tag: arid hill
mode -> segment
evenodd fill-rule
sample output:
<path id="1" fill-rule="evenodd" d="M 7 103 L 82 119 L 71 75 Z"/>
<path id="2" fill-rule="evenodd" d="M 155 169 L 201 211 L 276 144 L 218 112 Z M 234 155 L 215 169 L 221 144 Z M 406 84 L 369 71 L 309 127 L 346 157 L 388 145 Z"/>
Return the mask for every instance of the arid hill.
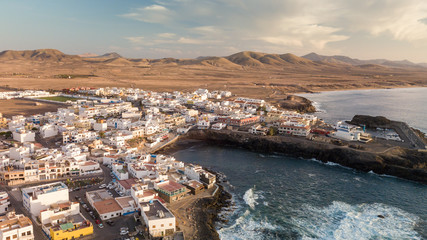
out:
<path id="1" fill-rule="evenodd" d="M 402 68 L 415 67 L 413 68 L 425 67 L 424 63 L 418 64 L 414 63 L 407 60 L 397 61 L 392 61 L 384 59 L 362 60 L 352 58 L 345 56 L 338 55 L 330 56 L 319 55 L 315 53 L 311 53 L 303 56 L 301 57 L 304 58 L 314 61 L 319 62 L 323 62 L 339 64 L 362 65 L 368 65 L 372 64 L 376 65 L 380 65 L 388 67 L 398 67 Z"/>
<path id="2" fill-rule="evenodd" d="M 16 51 L 8 50 L 1 52 L 0 53 L 0 60 L 25 60 L 46 61 L 52 61 L 57 62 L 67 60 L 80 60 L 79 56 L 65 54 L 58 50 L 52 49 L 40 49 L 38 50 L 32 50 Z"/>
<path id="3" fill-rule="evenodd" d="M 0 53 L 0 85 L 18 88 L 46 89 L 50 88 L 59 89 L 81 86 L 98 87 L 116 86 L 125 87 L 137 87 L 149 90 L 162 91 L 189 91 L 198 88 L 229 90 L 236 94 L 252 97 L 258 97 L 279 103 L 291 93 L 368 88 L 383 88 L 427 86 L 427 68 L 405 61 L 369 60 L 360 60 L 342 56 L 327 57 L 312 53 L 303 57 L 299 57 L 290 53 L 282 54 L 272 54 L 248 51 L 240 52 L 224 57 L 218 56 L 202 57 L 191 59 L 161 58 L 163 59 L 127 58 L 123 57 L 116 53 L 110 53 L 95 57 L 82 57 L 75 55 L 69 55 L 53 49 L 41 49 L 22 51 L 4 51 Z M 74 76 L 70 79 L 65 79 L 60 76 Z"/>

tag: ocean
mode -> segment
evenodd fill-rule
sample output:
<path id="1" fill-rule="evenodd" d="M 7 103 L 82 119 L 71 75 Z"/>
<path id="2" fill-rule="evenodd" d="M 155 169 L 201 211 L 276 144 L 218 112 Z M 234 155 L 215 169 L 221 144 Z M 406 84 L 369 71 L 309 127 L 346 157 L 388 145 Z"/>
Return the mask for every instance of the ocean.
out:
<path id="1" fill-rule="evenodd" d="M 427 88 L 397 88 L 395 89 L 382 89 L 360 90 L 323 92 L 311 94 L 297 94 L 313 101 L 315 106 L 319 111 L 316 115 L 330 123 L 334 123 L 339 120 L 350 120 L 354 115 L 359 114 L 378 116 L 384 116 L 393 120 L 406 122 L 411 126 L 427 133 Z"/>
<path id="2" fill-rule="evenodd" d="M 225 240 L 278 239 L 422 239 L 427 239 L 427 186 L 417 183 L 389 176 L 382 176 L 372 173 L 363 173 L 332 163 L 325 164 L 315 160 L 295 158 L 282 155 L 265 155 L 241 149 L 226 147 L 199 145 L 176 152 L 174 156 L 181 161 L 198 164 L 223 173 L 228 177 L 229 185 L 228 190 L 232 193 L 235 206 L 234 211 L 224 215 L 230 222 L 217 226 L 220 237 Z M 427 133 L 427 88 L 340 91 L 301 95 L 314 101 L 320 112 L 316 114 L 327 122 L 333 123 L 338 120 L 350 119 L 356 114 L 380 115 L 395 120 L 407 122 L 411 126 L 417 128 Z"/>
<path id="3" fill-rule="evenodd" d="M 178 160 L 202 165 L 225 174 L 230 184 L 228 188 L 233 197 L 235 210 L 224 216 L 230 220 L 228 224 L 217 226 L 220 237 L 225 240 L 280 239 L 427 239 L 427 186 L 421 184 L 392 177 L 360 172 L 331 163 L 324 164 L 319 161 L 289 157 L 281 155 L 264 155 L 237 148 L 201 145 L 178 151 L 174 155 Z"/>

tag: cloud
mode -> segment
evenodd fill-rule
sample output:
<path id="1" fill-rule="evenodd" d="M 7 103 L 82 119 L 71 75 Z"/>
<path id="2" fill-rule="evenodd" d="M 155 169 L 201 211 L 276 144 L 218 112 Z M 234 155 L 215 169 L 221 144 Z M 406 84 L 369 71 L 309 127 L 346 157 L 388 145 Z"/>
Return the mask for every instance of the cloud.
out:
<path id="1" fill-rule="evenodd" d="M 160 37 L 163 38 L 173 38 L 177 35 L 173 33 L 161 33 L 157 35 Z"/>
<path id="2" fill-rule="evenodd" d="M 155 32 L 143 39 L 128 39 L 130 42 L 171 49 L 193 46 L 193 51 L 212 49 L 214 55 L 228 54 L 232 50 L 250 50 L 292 52 L 302 53 L 313 51 L 339 52 L 341 49 L 333 48 L 341 42 L 362 36 L 377 38 L 391 35 L 392 40 L 411 43 L 427 40 L 427 1 L 419 0 L 374 0 L 370 1 L 350 0 L 343 1 L 329 0 L 262 0 L 212 0 L 208 1 L 194 0 L 155 0 L 156 4 L 133 9 L 121 16 L 143 22 L 160 24 L 162 32 Z"/>
<path id="3" fill-rule="evenodd" d="M 134 44 L 140 44 L 144 43 L 144 37 L 142 36 L 138 36 L 140 37 L 125 37 L 125 39 L 126 39 L 130 42 Z"/>
<path id="4" fill-rule="evenodd" d="M 150 23 L 166 23 L 170 21 L 171 19 L 171 11 L 165 7 L 160 5 L 152 5 L 144 7 L 134 9 L 127 13 L 119 16 L 132 19 L 139 21 Z"/>

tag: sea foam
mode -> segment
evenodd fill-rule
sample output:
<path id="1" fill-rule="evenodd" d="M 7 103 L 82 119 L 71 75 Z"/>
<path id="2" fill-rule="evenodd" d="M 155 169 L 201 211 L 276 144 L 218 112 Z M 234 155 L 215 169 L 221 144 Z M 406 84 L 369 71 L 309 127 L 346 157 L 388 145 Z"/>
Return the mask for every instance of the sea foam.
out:
<path id="1" fill-rule="evenodd" d="M 330 205 L 322 208 L 306 205 L 303 209 L 304 218 L 294 219 L 294 224 L 298 226 L 303 239 L 422 239 L 414 228 L 419 218 L 400 209 L 384 204 L 377 203 L 371 204 L 366 204 L 352 205 L 342 202 L 334 202 Z"/>
<path id="2" fill-rule="evenodd" d="M 255 209 L 255 205 L 257 205 L 258 204 L 256 200 L 260 197 L 259 196 L 257 193 L 255 193 L 253 188 L 251 188 L 247 190 L 244 195 L 243 198 L 245 202 L 251 209 Z"/>

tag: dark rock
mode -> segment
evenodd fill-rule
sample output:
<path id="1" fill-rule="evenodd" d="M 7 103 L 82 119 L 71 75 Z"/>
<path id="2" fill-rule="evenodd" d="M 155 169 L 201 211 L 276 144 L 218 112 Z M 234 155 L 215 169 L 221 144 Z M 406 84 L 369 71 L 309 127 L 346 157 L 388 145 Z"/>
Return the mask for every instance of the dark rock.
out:
<path id="1" fill-rule="evenodd" d="M 351 121 L 350 122 L 351 124 L 356 125 L 363 126 L 361 125 L 366 125 L 366 127 L 370 128 L 383 127 L 381 128 L 390 126 L 391 122 L 392 121 L 382 116 L 376 116 L 376 117 L 365 115 L 355 115 Z"/>
<path id="2" fill-rule="evenodd" d="M 280 107 L 290 110 L 294 110 L 299 112 L 302 113 L 312 113 L 316 111 L 315 107 L 313 106 L 311 101 L 310 100 L 300 96 L 292 95 L 288 95 L 287 98 L 280 101 L 279 102 Z"/>
<path id="3" fill-rule="evenodd" d="M 200 140 L 219 145 L 228 145 L 245 148 L 254 151 L 262 153 L 281 153 L 292 156 L 306 158 L 314 158 L 323 162 L 334 162 L 347 167 L 366 172 L 372 171 L 378 174 L 385 174 L 416 181 L 427 184 L 427 152 L 405 149 L 397 147 L 385 153 L 380 153 L 365 151 L 344 146 L 336 146 L 332 144 L 311 141 L 305 138 L 295 137 L 271 136 L 256 136 L 251 134 L 226 130 L 217 131 L 213 130 L 195 130 L 187 133 L 184 138 Z"/>

